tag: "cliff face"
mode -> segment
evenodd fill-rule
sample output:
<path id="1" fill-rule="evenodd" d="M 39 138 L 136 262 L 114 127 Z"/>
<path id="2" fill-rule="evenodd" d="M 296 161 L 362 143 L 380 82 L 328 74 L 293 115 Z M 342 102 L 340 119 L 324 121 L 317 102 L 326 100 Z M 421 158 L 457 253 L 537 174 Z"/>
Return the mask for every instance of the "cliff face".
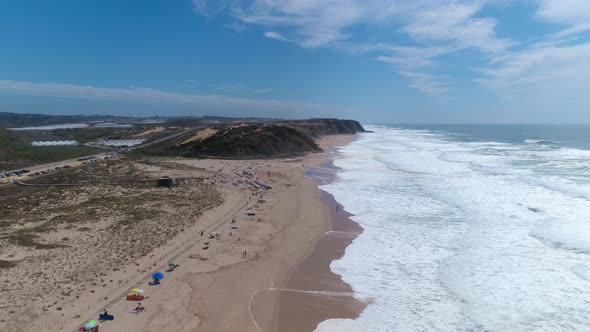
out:
<path id="1" fill-rule="evenodd" d="M 300 155 L 310 152 L 319 152 L 321 150 L 311 137 L 296 129 L 284 126 L 273 124 L 253 124 L 244 126 L 219 128 L 215 133 L 201 140 L 178 145 L 173 148 L 180 154 L 187 157 L 204 157 L 208 156 L 234 158 L 255 158 L 286 157 Z"/>
<path id="2" fill-rule="evenodd" d="M 307 120 L 283 121 L 278 123 L 301 131 L 312 137 L 318 137 L 322 135 L 347 134 L 353 134 L 361 132 L 365 132 L 365 130 L 359 122 L 354 120 L 326 119 L 311 119 Z"/>

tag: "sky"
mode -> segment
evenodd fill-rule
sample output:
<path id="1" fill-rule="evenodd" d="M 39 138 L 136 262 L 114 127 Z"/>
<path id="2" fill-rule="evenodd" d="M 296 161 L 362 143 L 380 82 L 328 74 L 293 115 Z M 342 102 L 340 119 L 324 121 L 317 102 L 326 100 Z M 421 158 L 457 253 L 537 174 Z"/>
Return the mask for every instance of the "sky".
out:
<path id="1" fill-rule="evenodd" d="M 207 115 L 291 118 L 324 117 L 352 118 L 369 123 L 590 123 L 590 0 L 188 0 L 6 0 L 0 2 L 0 111 L 57 114 L 111 114 L 140 116 Z"/>

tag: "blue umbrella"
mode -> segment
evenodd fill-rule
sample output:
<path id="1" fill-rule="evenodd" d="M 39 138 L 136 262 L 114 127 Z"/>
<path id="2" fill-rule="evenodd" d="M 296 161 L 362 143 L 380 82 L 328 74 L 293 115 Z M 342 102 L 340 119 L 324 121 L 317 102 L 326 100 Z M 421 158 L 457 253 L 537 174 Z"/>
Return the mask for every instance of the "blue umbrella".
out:
<path id="1" fill-rule="evenodd" d="M 164 274 L 161 272 L 155 272 L 154 274 L 153 272 L 152 278 L 156 280 L 160 280 L 164 278 Z"/>

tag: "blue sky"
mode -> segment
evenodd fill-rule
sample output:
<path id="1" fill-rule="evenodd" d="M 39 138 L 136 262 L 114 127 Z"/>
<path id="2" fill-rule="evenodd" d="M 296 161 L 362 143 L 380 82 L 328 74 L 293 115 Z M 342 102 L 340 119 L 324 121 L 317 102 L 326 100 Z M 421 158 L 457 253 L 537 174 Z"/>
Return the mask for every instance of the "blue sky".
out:
<path id="1" fill-rule="evenodd" d="M 0 111 L 77 114 L 265 116 L 296 118 L 326 116 L 353 118 L 366 122 L 419 123 L 590 123 L 590 0 L 413 0 L 116 0 L 86 1 L 72 0 L 0 1 Z"/>

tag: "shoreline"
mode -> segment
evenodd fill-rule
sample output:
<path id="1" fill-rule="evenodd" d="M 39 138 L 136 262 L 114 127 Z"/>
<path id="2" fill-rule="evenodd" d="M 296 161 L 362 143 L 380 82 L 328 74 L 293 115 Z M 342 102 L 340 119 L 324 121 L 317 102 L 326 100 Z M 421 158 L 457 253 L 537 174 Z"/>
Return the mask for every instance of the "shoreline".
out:
<path id="1" fill-rule="evenodd" d="M 307 169 L 306 176 L 316 183 L 320 192 L 320 199 L 325 207 L 329 210 L 329 226 L 328 230 L 316 238 L 305 256 L 292 268 L 284 288 L 291 290 L 301 290 L 281 292 L 279 296 L 279 310 L 276 321 L 275 331 L 315 331 L 320 323 L 333 319 L 356 319 L 367 305 L 356 299 L 350 285 L 343 281 L 341 276 L 331 270 L 331 263 L 343 257 L 346 249 L 363 231 L 362 227 L 350 218 L 351 214 L 346 211 L 335 199 L 331 194 L 319 188 L 320 185 L 335 182 L 337 167 L 333 165 L 334 157 L 334 150 L 344 145 L 331 146 L 331 151 L 326 152 L 325 160 L 320 164 Z"/>

